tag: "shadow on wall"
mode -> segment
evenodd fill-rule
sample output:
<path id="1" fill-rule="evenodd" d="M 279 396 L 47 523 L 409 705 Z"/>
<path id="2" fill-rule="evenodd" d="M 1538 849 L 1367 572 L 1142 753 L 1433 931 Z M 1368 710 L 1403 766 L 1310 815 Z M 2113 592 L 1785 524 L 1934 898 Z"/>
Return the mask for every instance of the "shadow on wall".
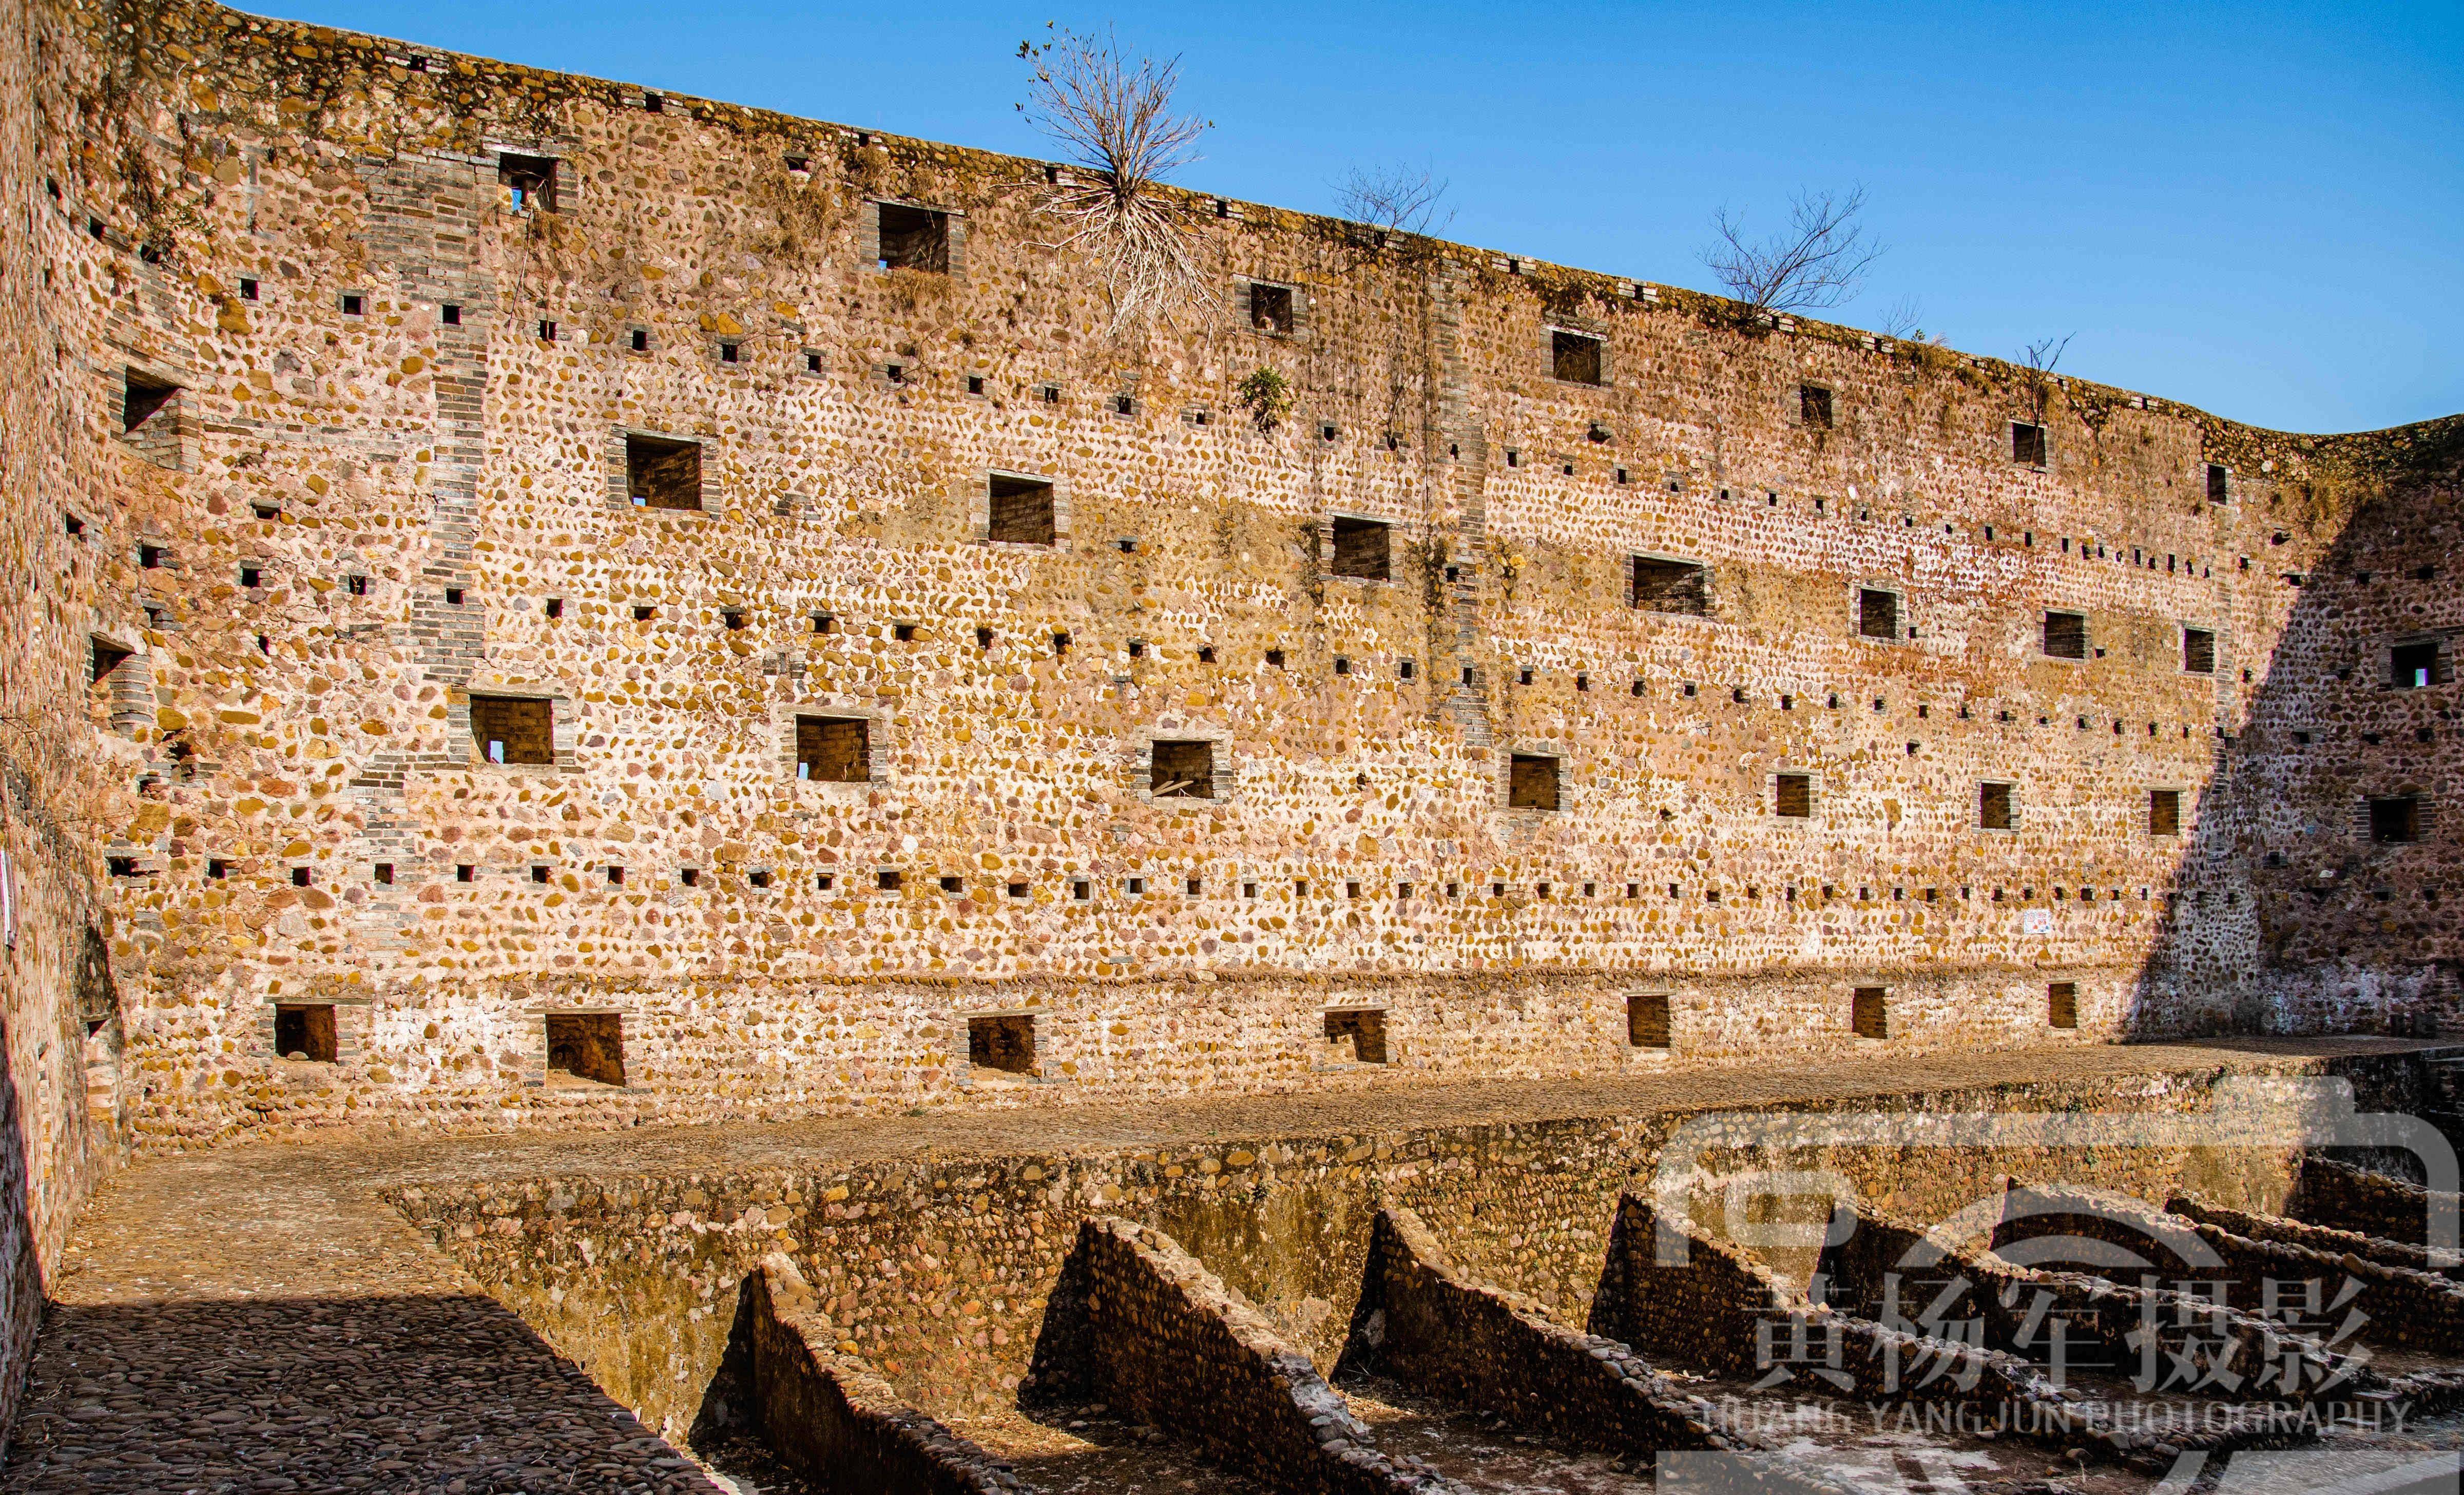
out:
<path id="1" fill-rule="evenodd" d="M 2464 415 L 2398 429 L 2301 441 L 2302 462 L 2281 474 L 2264 512 L 2242 517 L 2254 585 L 2291 591 L 2291 608 L 2260 679 L 2242 685 L 2246 655 L 2230 649 L 2214 661 L 2221 691 L 2247 690 L 2249 704 L 2239 735 L 2216 742 L 2216 759 L 2181 855 L 2176 888 L 2124 1022 L 2140 1038 L 2206 1033 L 2427 1032 L 2456 1008 L 2463 936 L 2464 752 L 2453 654 L 2464 641 Z M 2233 625 L 2259 633 L 2264 624 L 2247 607 Z"/>
<path id="2" fill-rule="evenodd" d="M 46 1297 L 35 1225 L 29 1192 L 29 1160 L 24 1113 L 14 1065 L 5 1059 L 17 1053 L 15 1026 L 21 1013 L 43 1010 L 12 992 L 5 1011 L 0 1011 L 0 1351 L 8 1357 L 0 1363 L 0 1430 L 9 1429 L 25 1395 L 24 1374 L 33 1347 L 43 1321 Z"/>
<path id="3" fill-rule="evenodd" d="M 85 1489 L 89 1476 L 77 1467 L 95 1459 L 147 1456 L 146 1488 L 216 1488 L 280 1478 L 279 1488 L 336 1489 L 378 1486 L 415 1490 L 539 1488 L 576 1476 L 593 1488 L 655 1490 L 667 1495 L 718 1495 L 715 1486 L 493 1298 L 471 1296 L 352 1296 L 54 1308 L 6 1462 L 11 1490 Z M 100 1418 L 70 1409 L 101 1401 L 108 1410 Z"/>

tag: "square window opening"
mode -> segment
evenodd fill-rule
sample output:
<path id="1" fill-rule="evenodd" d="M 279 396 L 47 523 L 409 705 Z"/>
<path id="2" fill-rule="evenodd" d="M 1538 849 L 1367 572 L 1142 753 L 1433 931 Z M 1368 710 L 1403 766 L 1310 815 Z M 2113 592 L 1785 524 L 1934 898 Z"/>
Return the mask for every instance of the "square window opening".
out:
<path id="1" fill-rule="evenodd" d="M 1785 818 L 1811 819 L 1812 780 L 1809 774 L 1783 773 L 1775 776 L 1774 792 L 1774 814 Z"/>
<path id="2" fill-rule="evenodd" d="M 2151 789 L 2148 793 L 2147 828 L 2149 835 L 2167 837 L 2178 836 L 2180 828 L 2181 791 L 2172 789 Z"/>
<path id="3" fill-rule="evenodd" d="M 1596 385 L 1603 383 L 1603 345 L 1600 339 L 1565 330 L 1553 330 L 1551 334 L 1552 374 L 1559 381 Z"/>
<path id="4" fill-rule="evenodd" d="M 995 473 L 989 477 L 989 519 L 987 539 L 994 542 L 1050 546 L 1055 543 L 1057 532 L 1055 487 L 1048 479 Z"/>
<path id="5" fill-rule="evenodd" d="M 2382 844 L 2408 844 L 2419 841 L 2421 828 L 2421 802 L 2418 797 L 2409 796 L 2372 798 L 2367 802 L 2372 841 Z"/>
<path id="6" fill-rule="evenodd" d="M 869 719 L 799 715 L 795 722 L 797 777 L 799 780 L 833 782 L 869 782 L 871 777 Z"/>
<path id="7" fill-rule="evenodd" d="M 1384 1011 L 1377 1009 L 1339 1009 L 1327 1011 L 1324 1016 L 1324 1034 L 1335 1062 L 1350 1062 L 1367 1065 L 1384 1065 L 1389 1061 Z"/>
<path id="8" fill-rule="evenodd" d="M 1339 517 L 1332 519 L 1333 574 L 1345 577 L 1383 581 L 1391 580 L 1391 552 L 1390 526 L 1385 521 Z"/>
<path id="9" fill-rule="evenodd" d="M 1800 385 L 1800 411 L 1802 423 L 1809 428 L 1828 429 L 1834 427 L 1833 391 L 1826 387 L 1811 385 Z"/>
<path id="10" fill-rule="evenodd" d="M 2434 640 L 2395 646 L 2390 650 L 2390 684 L 2399 689 L 2420 689 L 2446 681 L 2440 647 Z"/>
<path id="11" fill-rule="evenodd" d="M 545 699 L 473 695 L 470 702 L 470 718 L 473 737 L 481 760 L 492 763 L 547 764 L 554 763 L 553 702 Z"/>
<path id="12" fill-rule="evenodd" d="M 1707 568 L 1699 563 L 1635 556 L 1630 562 L 1630 605 L 1639 609 L 1695 616 L 1708 616 Z"/>
<path id="13" fill-rule="evenodd" d="M 124 369 L 121 414 L 123 434 L 135 433 L 171 406 L 181 391 L 180 385 L 130 367 Z"/>
<path id="14" fill-rule="evenodd" d="M 1156 740 L 1152 747 L 1150 787 L 1153 797 L 1214 798 L 1214 744 L 1208 740 L 1183 741 Z"/>
<path id="15" fill-rule="evenodd" d="M 1035 1018 L 1027 1015 L 971 1016 L 968 1020 L 969 1059 L 971 1066 L 1010 1073 L 1032 1075 L 1036 1070 Z"/>
<path id="16" fill-rule="evenodd" d="M 1670 999 L 1668 994 L 1630 994 L 1627 1000 L 1628 1042 L 1632 1047 L 1666 1050 L 1670 1047 Z"/>
<path id="17" fill-rule="evenodd" d="M 886 271 L 904 269 L 946 275 L 950 269 L 948 213 L 912 206 L 879 203 L 879 268 Z"/>
<path id="18" fill-rule="evenodd" d="M 1888 1038 L 1887 989 L 1881 987 L 1860 987 L 1854 989 L 1852 1000 L 1852 1031 L 1860 1038 L 1880 1040 Z"/>
<path id="19" fill-rule="evenodd" d="M 702 451 L 700 443 L 627 433 L 625 440 L 627 492 L 635 506 L 672 511 L 700 511 L 703 507 L 702 479 Z"/>
<path id="20" fill-rule="evenodd" d="M 2078 1025 L 2078 992 L 2076 982 L 2063 981 L 2048 983 L 2046 990 L 2048 1026 L 2060 1029 L 2075 1029 Z"/>
<path id="21" fill-rule="evenodd" d="M 2038 424 L 2013 422 L 2011 428 L 2012 461 L 2042 469 L 2047 463 L 2047 440 L 2045 428 Z"/>
<path id="22" fill-rule="evenodd" d="M 557 192 L 560 162 L 554 158 L 508 153 L 500 154 L 498 160 L 499 184 L 509 191 L 514 211 L 523 211 L 534 206 L 550 212 L 557 211 Z"/>
<path id="23" fill-rule="evenodd" d="M 1254 330 L 1279 336 L 1289 336 L 1294 329 L 1293 296 L 1291 288 L 1251 282 L 1248 289 L 1248 309 L 1251 325 Z"/>
<path id="24" fill-rule="evenodd" d="M 1979 789 L 1979 825 L 1983 828 L 2001 830 L 2015 829 L 2013 784 L 2006 782 L 1983 782 Z"/>
<path id="25" fill-rule="evenodd" d="M 339 1057 L 339 1044 L 335 1006 L 328 1003 L 276 1004 L 275 1020 L 275 1044 L 277 1054 L 286 1059 L 319 1063 L 336 1063 Z"/>
<path id="26" fill-rule="evenodd" d="M 1509 808 L 1554 811 L 1560 808 L 1560 759 L 1554 756 L 1512 754 L 1509 771 Z"/>
<path id="27" fill-rule="evenodd" d="M 1886 590 L 1861 587 L 1859 592 L 1859 627 L 1860 637 L 1894 640 L 1900 636 L 1900 600 L 1897 594 Z"/>
<path id="28" fill-rule="evenodd" d="M 2042 633 L 2042 653 L 2050 658 L 2085 659 L 2087 650 L 2086 616 L 2078 612 L 2048 611 L 2043 615 Z"/>
<path id="29" fill-rule="evenodd" d="M 2209 501 L 2216 503 L 2227 503 L 2230 498 L 2230 470 L 2222 464 L 2206 464 L 2206 492 Z"/>
<path id="30" fill-rule="evenodd" d="M 90 640 L 90 664 L 91 681 L 98 684 L 106 681 L 129 659 L 133 657 L 134 651 L 104 639 L 97 637 Z"/>
<path id="31" fill-rule="evenodd" d="M 2215 636 L 2213 630 L 2197 628 L 2185 628 L 2183 638 L 2183 669 L 2187 673 L 2212 674 L 2215 669 Z"/>
<path id="32" fill-rule="evenodd" d="M 550 1015 L 546 1016 L 547 1070 L 619 1088 L 627 1084 L 621 1017 L 617 1013 Z"/>

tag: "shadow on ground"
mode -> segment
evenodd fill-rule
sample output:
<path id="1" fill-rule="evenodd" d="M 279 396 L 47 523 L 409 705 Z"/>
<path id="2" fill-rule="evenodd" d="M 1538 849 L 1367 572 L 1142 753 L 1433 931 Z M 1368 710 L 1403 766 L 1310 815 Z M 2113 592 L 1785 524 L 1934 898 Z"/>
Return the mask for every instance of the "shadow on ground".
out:
<path id="1" fill-rule="evenodd" d="M 677 1492 L 717 1495 L 720 1488 L 535 1335 L 517 1315 L 484 1295 L 259 1299 L 52 1308 L 21 1420 L 0 1474 L 0 1491 L 262 1492 L 370 1490 L 483 1495 L 539 1491 Z"/>

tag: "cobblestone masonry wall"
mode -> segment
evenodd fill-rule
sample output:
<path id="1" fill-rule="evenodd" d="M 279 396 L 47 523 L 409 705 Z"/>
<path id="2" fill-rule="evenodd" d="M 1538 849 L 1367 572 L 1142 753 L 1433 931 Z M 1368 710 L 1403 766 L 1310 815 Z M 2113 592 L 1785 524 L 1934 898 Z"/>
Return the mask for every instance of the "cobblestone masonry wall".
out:
<path id="1" fill-rule="evenodd" d="M 1372 1229 L 1363 1282 L 1338 1368 L 1374 1371 L 1433 1397 L 1486 1410 L 1552 1437 L 1616 1452 L 1729 1447 L 1729 1440 L 1712 1426 L 1704 1402 L 1633 1354 L 1627 1347 L 1556 1325 L 1516 1296 L 1461 1278 L 1432 1233 L 1408 1210 L 1391 1206 L 1378 1212 Z"/>
<path id="2" fill-rule="evenodd" d="M 108 943 L 115 929 L 97 836 L 124 823 L 130 808 L 121 792 L 142 767 L 143 747 L 89 726 L 78 698 L 98 662 L 93 638 L 137 647 L 130 615 L 102 600 L 113 595 L 109 506 L 64 480 L 77 447 L 66 437 L 87 409 L 50 377 L 80 317 L 63 310 L 47 245 L 35 111 L 38 15 L 14 0 L 0 5 L 0 1431 L 12 1423 L 34 1334 L 44 1313 L 43 1289 L 77 1206 L 118 1150 L 114 1127 L 124 1022 Z"/>
<path id="3" fill-rule="evenodd" d="M 815 1306 L 809 1286 L 786 1256 L 775 1252 L 743 1279 L 737 1330 L 747 1341 L 738 1391 L 769 1446 L 802 1476 L 886 1495 L 993 1495 L 1028 1488 L 1005 1465 L 914 1410 L 900 1405 L 893 1392 L 860 1361 L 836 1353 L 833 1338 L 817 1339 L 803 1318 Z"/>
<path id="4" fill-rule="evenodd" d="M 1377 1491 L 1452 1495 L 1461 1487 L 1420 1468 L 1410 1455 L 1388 1455 L 1375 1448 L 1369 1430 L 1300 1350 L 1284 1341 L 1265 1317 L 1168 1236 L 1118 1217 L 1090 1217 L 1082 1223 L 1049 1298 L 1021 1400 L 1058 1409 L 1101 1404 L 1127 1407 L 1142 1423 L 1166 1425 L 1227 1466 L 1276 1488 L 1309 1495 L 1376 1495 Z"/>
<path id="5" fill-rule="evenodd" d="M 1281 1334 L 1331 1373 L 1355 1308 L 1375 1213 L 1390 1202 L 1414 1210 L 1444 1242 L 1458 1271 L 1539 1302 L 1557 1323 L 1582 1324 L 1593 1302 L 1619 1194 L 1647 1182 L 1681 1114 L 1326 1135 L 1227 1137 L 1199 1149 L 894 1161 L 852 1167 L 546 1178 L 401 1190 L 396 1201 L 486 1286 L 649 1423 L 682 1438 L 721 1363 L 740 1280 L 771 1249 L 790 1253 L 814 1288 L 813 1332 L 836 1328 L 841 1352 L 873 1363 L 905 1397 L 957 1428 L 1011 1404 L 1065 1255 L 1089 1214 L 1117 1214 L 1162 1229 L 1265 1313 Z M 2092 1180 L 2152 1199 L 2188 1188 L 2223 1201 L 2268 1209 L 2289 1188 L 2295 1158 L 2280 1151 L 2146 1146 L 2137 1120 L 2208 1110 L 2214 1075 L 2158 1076 L 2119 1095 L 2107 1083 L 2021 1084 L 1895 1097 L 1835 1109 L 1924 1114 L 1981 1110 L 2091 1112 L 2095 1141 L 2059 1149 L 1842 1148 L 1812 1155 L 1759 1154 L 1742 1125 L 1734 1148 L 1705 1160 L 1722 1173 L 1774 1166 L 1828 1170 L 1852 1180 L 1862 1198 L 1918 1219 L 1940 1219 L 1999 1193 L 2008 1176 Z"/>
<path id="6" fill-rule="evenodd" d="M 142 810 L 116 817 L 109 953 L 128 1000 L 126 1123 L 147 1147 L 343 1121 L 494 1126 L 1338 1084 L 1345 1065 L 1525 1074 L 2242 1027 L 2401 1023 L 2453 997 L 2450 629 L 2453 423 L 2349 439 L 2259 432 L 2164 400 L 1808 321 L 1753 322 L 1715 297 L 1209 197 L 1186 198 L 1216 305 L 1123 337 L 1045 211 L 1059 167 L 163 0 L 109 8 L 59 0 L 35 11 L 39 251 L 55 482 L 19 506 L 77 640 L 30 662 L 84 702 L 90 739 L 146 780 Z M 883 268 L 882 205 L 941 217 L 939 268 Z M 970 1016 L 1032 1022 L 1026 1073 L 970 1061 Z M 599 1019 L 576 1052 L 622 1051 L 593 1078 L 550 1069 L 549 1014 Z M 1294 408 L 1262 431 L 1233 391 L 1260 368 L 1290 381 Z M 333 1007 L 335 1042 L 277 1049 L 285 1004 Z M 1555 378 L 1563 338 L 1597 340 L 1599 384 Z M 800 776 L 798 717 L 848 722 Z M 2429 685 L 2397 687 L 2398 649 L 2428 641 Z M 1981 825 L 1987 783 L 2012 785 L 2010 829 Z M 1854 1026 L 1856 989 L 1881 991 L 1880 1022 Z"/>
<path id="7" fill-rule="evenodd" d="M 2319 1156 L 2305 1156 L 2282 1213 L 2294 1219 L 2338 1229 L 2359 1231 L 2389 1241 L 2426 1246 L 2433 1207 L 2442 1217 L 2442 1226 L 2457 1220 L 2458 1202 L 2456 1197 Z"/>

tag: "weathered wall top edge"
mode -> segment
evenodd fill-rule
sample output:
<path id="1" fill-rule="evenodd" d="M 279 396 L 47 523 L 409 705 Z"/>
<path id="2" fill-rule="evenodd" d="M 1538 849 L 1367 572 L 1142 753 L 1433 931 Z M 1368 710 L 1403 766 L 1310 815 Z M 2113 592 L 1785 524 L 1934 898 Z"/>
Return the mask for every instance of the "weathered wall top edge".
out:
<path id="1" fill-rule="evenodd" d="M 1119 1142 L 1060 1141 L 1041 1147 L 1001 1144 L 957 1145 L 889 1155 L 832 1156 L 823 1145 L 791 1158 L 686 1164 L 570 1160 L 559 1171 L 427 1175 L 385 1185 L 380 1192 L 395 1207 L 433 1217 L 516 1194 L 535 1200 L 572 1185 L 640 1189 L 694 1186 L 736 1192 L 757 1184 L 803 1181 L 942 1194 L 973 1192 L 991 1184 L 1051 1183 L 1077 1170 L 1101 1172 L 1135 1164 L 1164 1165 L 1248 1154 L 1230 1169 L 1246 1172 L 1262 1150 L 1320 1151 L 1328 1162 L 1367 1160 L 1378 1146 L 1416 1142 L 1438 1146 L 1543 1145 L 1551 1138 L 1671 1131 L 1692 1120 L 1735 1111 L 1775 1115 L 1871 1110 L 1924 1112 L 1952 1102 L 2027 1095 L 2085 1093 L 2112 1084 L 2120 1075 L 2064 1076 L 1947 1084 L 1918 1089 L 1757 1100 L 1732 1105 L 1702 1100 L 1665 1106 L 1612 1107 L 1502 1118 L 1408 1121 L 1388 1126 L 1218 1132 Z M 2139 1079 L 2161 1073 L 2193 1091 L 2209 1090 L 2231 1076 L 2294 1077 L 2338 1073 L 2346 1055 L 2243 1053 L 2128 1075 Z M 2128 1102 L 2152 1098 L 2116 1095 L 2105 1109 L 2120 1114 L 2139 1110 Z M 1041 1174 L 1022 1180 L 1018 1175 L 1031 1167 Z"/>
<path id="2" fill-rule="evenodd" d="M 2047 384 L 2091 405 L 2138 407 L 2199 425 L 2211 439 L 2235 437 L 2299 451 L 2317 442 L 2373 442 L 2464 420 L 2464 413 L 2365 431 L 2304 434 L 2248 425 L 2183 402 L 2069 375 L 2045 375 L 2005 360 L 1886 337 L 1851 326 L 1793 314 L 1757 319 L 1748 305 L 1733 298 L 1659 281 L 1555 264 L 1530 256 L 1419 235 L 1394 233 L 1397 249 L 1452 262 L 1468 271 L 1508 271 L 1540 290 L 1553 281 L 1560 292 L 1693 315 L 1745 337 L 1781 337 L 1830 343 L 1889 360 L 1950 360 L 2002 385 Z M 605 107 L 624 107 L 644 93 L 656 93 L 698 122 L 742 132 L 768 132 L 810 142 L 817 129 L 908 153 L 964 161 L 1026 176 L 1071 165 L 882 131 L 466 54 L 435 46 L 257 14 L 205 0 L 172 0 L 155 13 L 166 21 L 175 11 L 192 12 L 188 26 L 218 30 L 220 44 L 321 43 L 351 53 L 425 57 L 501 90 L 546 83 L 565 92 L 591 95 Z M 1358 227 L 1348 220 L 1169 185 L 1164 189 L 1193 205 L 1233 202 L 1253 226 L 1343 238 Z"/>

